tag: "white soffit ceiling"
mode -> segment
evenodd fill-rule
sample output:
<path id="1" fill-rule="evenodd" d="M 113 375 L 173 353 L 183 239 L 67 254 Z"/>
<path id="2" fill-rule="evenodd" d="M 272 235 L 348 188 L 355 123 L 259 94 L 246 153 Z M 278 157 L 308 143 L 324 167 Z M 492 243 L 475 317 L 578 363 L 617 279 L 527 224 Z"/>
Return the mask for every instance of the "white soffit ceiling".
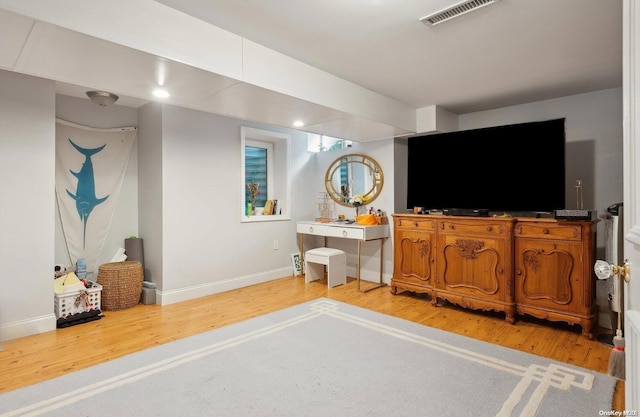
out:
<path id="1" fill-rule="evenodd" d="M 21 16 L 0 9 L 0 21 L 15 22 L 2 27 L 19 29 L 5 34 L 12 38 L 12 45 L 23 45 L 1 54 L 0 61 L 10 70 L 51 79 L 65 83 L 60 87 L 69 91 L 73 85 L 109 91 L 123 97 L 152 100 L 151 91 L 161 79 L 172 95 L 169 102 L 178 106 L 289 127 L 293 117 L 306 121 L 305 131 L 329 135 L 324 124 L 345 126 L 345 131 L 332 133 L 357 141 L 373 140 L 411 133 L 415 127 L 415 113 L 412 108 L 322 72 L 258 45 L 247 48 L 241 40 L 242 72 L 241 79 L 227 77 L 182 63 L 40 21 L 31 21 Z M 326 82 L 319 86 L 305 80 L 321 77 Z M 266 64 L 251 53 L 261 55 L 268 54 L 270 59 Z M 395 114 L 399 115 L 399 124 L 390 119 Z M 248 62 L 252 62 L 264 70 L 253 69 Z M 383 122 L 374 122 L 377 113 L 381 116 Z M 384 111 L 395 106 L 401 110 Z M 266 77 L 270 70 L 275 79 Z M 335 95 L 328 90 L 338 87 Z M 365 129 L 359 128 L 369 123 L 371 127 Z M 4 29 L 0 29 L 0 35 L 5 36 Z M 314 89 L 323 93 L 314 95 Z"/>
<path id="2" fill-rule="evenodd" d="M 408 133 L 416 129 L 416 110 L 437 106 L 456 115 L 616 87 L 622 85 L 622 0 L 504 0 L 431 28 L 421 23 L 418 18 L 454 5 L 456 0 L 358 0 L 346 2 L 341 0 L 265 2 L 261 0 L 135 0 L 58 0 L 54 3 L 40 0 L 0 0 L 0 67 L 60 81 L 58 90 L 72 91 L 78 80 L 88 83 L 78 89 L 110 89 L 121 97 L 119 104 L 152 99 L 142 87 L 155 81 L 145 70 L 162 62 L 170 69 L 167 87 L 175 80 L 186 91 L 177 94 L 180 104 L 218 113 L 231 109 L 240 117 L 286 126 L 295 116 L 286 111 L 311 111 L 307 117 L 317 133 L 334 132 L 351 127 L 354 140 L 369 140 Z M 113 52 L 125 48 L 129 72 L 116 68 L 117 77 L 102 77 L 103 72 L 75 74 L 73 68 L 87 68 L 86 63 L 58 63 L 55 54 L 45 52 L 46 61 L 37 62 L 39 50 L 29 57 L 31 67 L 20 66 L 22 52 L 35 21 L 118 46 L 101 48 Z M 66 55 L 79 60 L 85 51 Z M 94 63 L 108 66 L 109 59 Z M 46 75 L 51 70 L 61 79 Z M 144 70 L 138 72 L 136 58 Z"/>
<path id="3" fill-rule="evenodd" d="M 425 26 L 419 19 L 457 4 L 460 0 L 329 0 L 317 1 L 283 0 L 274 1 L 252 0 L 158 0 L 158 1 L 300 61 L 381 94 L 418 108 L 436 105 L 456 114 L 462 114 L 622 86 L 622 0 L 502 0 L 496 4 L 481 8 L 434 27 Z"/>

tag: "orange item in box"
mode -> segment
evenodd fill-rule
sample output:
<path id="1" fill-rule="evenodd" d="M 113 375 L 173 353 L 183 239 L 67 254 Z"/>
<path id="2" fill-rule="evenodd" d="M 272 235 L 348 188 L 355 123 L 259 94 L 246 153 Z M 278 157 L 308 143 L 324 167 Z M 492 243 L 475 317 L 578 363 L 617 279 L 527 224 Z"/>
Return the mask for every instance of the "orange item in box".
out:
<path id="1" fill-rule="evenodd" d="M 364 214 L 366 215 L 361 215 L 357 216 L 356 220 L 358 224 L 363 225 L 378 225 L 379 223 L 379 218 L 372 214 Z"/>

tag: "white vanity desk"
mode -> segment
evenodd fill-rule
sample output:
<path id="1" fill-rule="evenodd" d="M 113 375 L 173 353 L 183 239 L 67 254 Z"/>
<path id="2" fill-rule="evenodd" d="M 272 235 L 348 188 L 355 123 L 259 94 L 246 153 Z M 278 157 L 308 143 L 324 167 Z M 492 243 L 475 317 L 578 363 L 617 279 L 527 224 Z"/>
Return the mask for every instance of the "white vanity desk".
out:
<path id="1" fill-rule="evenodd" d="M 378 287 L 384 286 L 382 269 L 383 263 L 383 247 L 384 239 L 389 236 L 389 224 L 375 225 L 360 225 L 356 223 L 348 224 L 341 222 L 333 222 L 299 221 L 297 224 L 297 232 L 299 235 L 302 260 L 304 266 L 304 235 L 312 235 L 325 237 L 325 247 L 327 237 L 343 238 L 348 239 L 357 240 L 357 262 L 356 271 L 357 289 L 361 292 L 365 292 Z M 374 287 L 365 290 L 361 290 L 360 285 L 360 268 L 361 248 L 362 242 L 380 240 L 380 268 L 379 283 Z"/>

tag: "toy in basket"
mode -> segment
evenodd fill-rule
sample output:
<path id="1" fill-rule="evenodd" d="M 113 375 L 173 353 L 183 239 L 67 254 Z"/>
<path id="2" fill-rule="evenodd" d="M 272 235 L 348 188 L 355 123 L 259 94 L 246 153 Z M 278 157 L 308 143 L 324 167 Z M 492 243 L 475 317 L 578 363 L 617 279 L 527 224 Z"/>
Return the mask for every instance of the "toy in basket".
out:
<path id="1" fill-rule="evenodd" d="M 96 283 L 89 281 L 82 281 L 78 279 L 75 273 L 71 272 L 56 279 L 54 283 L 55 300 L 54 305 L 58 328 L 68 327 L 77 324 L 100 319 L 102 317 L 101 306 L 101 296 L 102 286 Z"/>

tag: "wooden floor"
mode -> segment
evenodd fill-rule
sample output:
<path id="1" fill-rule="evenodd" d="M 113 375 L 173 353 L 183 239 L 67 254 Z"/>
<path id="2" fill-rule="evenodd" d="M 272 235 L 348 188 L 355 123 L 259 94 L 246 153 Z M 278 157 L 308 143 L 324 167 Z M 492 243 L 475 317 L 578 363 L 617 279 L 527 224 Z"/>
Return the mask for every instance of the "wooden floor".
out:
<path id="1" fill-rule="evenodd" d="M 103 319 L 37 335 L 3 342 L 0 354 L 0 393 L 49 379 L 144 349 L 230 324 L 321 297 L 325 297 L 444 330 L 601 372 L 607 372 L 611 348 L 595 340 L 589 340 L 581 336 L 580 328 L 520 316 L 514 325 L 508 324 L 501 313 L 475 312 L 447 304 L 437 307 L 432 306 L 427 296 L 408 292 L 391 295 L 387 286 L 364 293 L 358 292 L 352 279 L 345 285 L 329 289 L 319 281 L 305 284 L 303 278 L 288 277 L 253 286 L 166 306 L 140 304 L 132 308 L 115 312 L 105 311 Z M 612 410 L 624 411 L 624 382 L 618 382 Z"/>

